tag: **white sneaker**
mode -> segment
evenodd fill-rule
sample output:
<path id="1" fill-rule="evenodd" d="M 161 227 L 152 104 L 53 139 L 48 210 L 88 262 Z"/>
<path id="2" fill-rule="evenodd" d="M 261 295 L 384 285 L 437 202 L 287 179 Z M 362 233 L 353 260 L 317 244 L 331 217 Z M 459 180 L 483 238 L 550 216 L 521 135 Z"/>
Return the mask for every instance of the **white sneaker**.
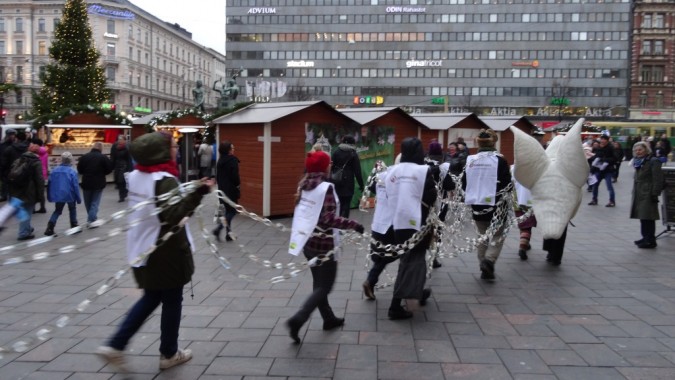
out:
<path id="1" fill-rule="evenodd" d="M 160 362 L 159 366 L 160 370 L 167 369 L 186 362 L 192 359 L 192 351 L 189 349 L 178 349 L 175 355 L 170 358 L 165 358 L 162 354 L 160 357 Z"/>
<path id="2" fill-rule="evenodd" d="M 97 348 L 96 355 L 108 364 L 109 364 L 118 372 L 127 373 L 129 372 L 127 367 L 126 358 L 123 351 L 118 350 L 108 346 L 102 346 Z"/>

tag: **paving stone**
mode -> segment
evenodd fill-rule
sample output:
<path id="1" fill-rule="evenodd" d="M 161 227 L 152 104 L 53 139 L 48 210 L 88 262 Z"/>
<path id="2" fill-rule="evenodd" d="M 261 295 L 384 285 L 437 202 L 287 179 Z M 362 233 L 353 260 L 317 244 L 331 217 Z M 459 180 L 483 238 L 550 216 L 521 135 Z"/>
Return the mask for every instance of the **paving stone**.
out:
<path id="1" fill-rule="evenodd" d="M 605 380 L 613 380 L 622 379 L 622 376 L 618 369 L 613 368 L 593 367 L 583 367 L 561 366 L 553 366 L 551 369 L 559 380 L 577 380 L 582 379 Z"/>
<path id="2" fill-rule="evenodd" d="M 571 344 L 570 348 L 578 354 L 591 366 L 613 367 L 626 366 L 631 365 L 627 361 L 617 354 L 604 344 Z"/>
<path id="3" fill-rule="evenodd" d="M 268 374 L 275 376 L 289 376 L 327 378 L 331 378 L 333 375 L 335 367 L 335 360 L 307 359 L 295 359 L 280 358 L 275 359 Z"/>
<path id="4" fill-rule="evenodd" d="M 395 362 L 389 362 L 378 368 L 378 379 L 409 379 L 418 378 L 443 380 L 444 378 L 443 372 L 440 365 L 436 363 Z"/>
<path id="5" fill-rule="evenodd" d="M 451 342 L 444 340 L 421 340 L 419 339 L 415 341 L 415 345 L 417 353 L 417 357 L 420 362 L 431 362 L 454 363 L 459 362 L 459 359 Z"/>
<path id="6" fill-rule="evenodd" d="M 475 380 L 512 379 L 512 377 L 506 368 L 502 365 L 480 364 L 443 364 L 441 365 L 445 378 L 450 379 L 468 379 Z"/>
<path id="7" fill-rule="evenodd" d="M 537 354 L 534 350 L 515 350 L 497 349 L 496 352 L 502 360 L 509 372 L 513 374 L 520 373 L 549 374 L 550 370 L 547 365 Z"/>
<path id="8" fill-rule="evenodd" d="M 237 357 L 216 357 L 213 361 L 207 368 L 204 373 L 208 375 L 224 375 L 228 376 L 232 375 L 249 376 L 264 376 L 268 374 L 274 360 L 271 358 L 259 358 Z"/>
<path id="9" fill-rule="evenodd" d="M 550 325 L 548 326 L 564 343 L 600 343 L 600 340 L 589 332 L 584 326 L 570 325 Z"/>
<path id="10" fill-rule="evenodd" d="M 536 351 L 539 356 L 548 366 L 585 366 L 586 362 L 576 353 L 572 350 L 566 349 L 556 349 L 550 350 L 546 349 L 536 350 Z"/>
<path id="11" fill-rule="evenodd" d="M 377 366 L 375 366 L 371 369 L 358 369 L 340 368 L 336 368 L 334 372 L 332 380 L 368 380 L 377 379 Z"/>
<path id="12" fill-rule="evenodd" d="M 457 348 L 456 350 L 461 363 L 476 364 L 501 364 L 502 362 L 497 354 L 494 349 L 468 348 Z"/>
<path id="13" fill-rule="evenodd" d="M 336 367 L 339 369 L 352 369 L 377 370 L 377 365 L 378 357 L 377 353 L 378 349 L 377 346 L 369 345 L 353 345 L 343 344 L 339 346 Z"/>
<path id="14" fill-rule="evenodd" d="M 633 368 L 618 368 L 617 371 L 621 373 L 627 380 L 637 380 L 641 379 L 660 380 L 669 380 L 673 378 L 673 372 L 672 368 L 643 368 L 635 367 Z"/>

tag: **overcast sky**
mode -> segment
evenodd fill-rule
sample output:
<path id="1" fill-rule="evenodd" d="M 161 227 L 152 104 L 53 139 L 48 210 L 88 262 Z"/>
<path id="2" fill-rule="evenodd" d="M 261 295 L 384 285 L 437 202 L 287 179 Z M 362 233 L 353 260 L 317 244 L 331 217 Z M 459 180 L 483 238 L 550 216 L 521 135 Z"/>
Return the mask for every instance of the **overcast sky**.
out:
<path id="1" fill-rule="evenodd" d="M 225 0 L 193 0 L 189 1 L 181 0 L 129 0 L 135 5 L 164 21 L 172 23 L 178 23 L 182 27 L 192 33 L 193 40 L 202 45 L 213 49 L 224 54 L 225 40 Z"/>

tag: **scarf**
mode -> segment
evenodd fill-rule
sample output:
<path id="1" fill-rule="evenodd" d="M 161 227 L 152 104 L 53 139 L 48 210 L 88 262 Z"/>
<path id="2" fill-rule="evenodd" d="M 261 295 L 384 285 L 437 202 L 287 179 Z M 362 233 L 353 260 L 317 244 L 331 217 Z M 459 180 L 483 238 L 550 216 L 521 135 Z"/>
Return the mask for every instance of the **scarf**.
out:
<path id="1" fill-rule="evenodd" d="M 145 166 L 137 163 L 134 168 L 142 172 L 151 173 L 164 171 L 176 177 L 179 177 L 179 173 L 177 163 L 172 160 L 163 163 L 152 165 Z"/>
<path id="2" fill-rule="evenodd" d="M 646 155 L 645 157 L 639 158 L 634 158 L 633 160 L 633 164 L 634 168 L 638 169 L 641 168 L 645 161 L 647 157 Z"/>

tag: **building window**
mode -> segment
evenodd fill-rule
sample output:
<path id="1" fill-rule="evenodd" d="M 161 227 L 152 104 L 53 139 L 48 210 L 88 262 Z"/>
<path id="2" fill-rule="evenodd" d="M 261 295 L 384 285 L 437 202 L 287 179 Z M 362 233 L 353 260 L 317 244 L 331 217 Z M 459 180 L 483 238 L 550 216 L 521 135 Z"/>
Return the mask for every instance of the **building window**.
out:
<path id="1" fill-rule="evenodd" d="M 4 18 L 0 18 L 0 32 L 5 32 L 5 20 Z"/>
<path id="2" fill-rule="evenodd" d="M 111 57 L 115 57 L 116 53 L 116 45 L 113 43 L 107 43 L 106 48 L 106 52 L 107 56 Z"/>
<path id="3" fill-rule="evenodd" d="M 15 92 L 16 96 L 16 100 L 17 104 L 23 104 L 23 96 L 22 91 L 21 89 L 17 89 Z"/>
<path id="4" fill-rule="evenodd" d="M 106 77 L 108 82 L 114 82 L 116 78 L 116 72 L 115 68 L 111 66 L 107 66 L 106 69 Z"/>
<path id="5" fill-rule="evenodd" d="M 16 41 L 15 42 L 16 50 L 15 54 L 24 54 L 24 45 L 22 40 L 18 40 Z"/>
<path id="6" fill-rule="evenodd" d="M 15 32 L 20 33 L 24 32 L 23 31 L 23 18 L 16 18 L 15 21 Z"/>
<path id="7" fill-rule="evenodd" d="M 17 83 L 23 83 L 23 66 L 16 66 L 16 79 Z"/>
<path id="8" fill-rule="evenodd" d="M 60 23 L 60 19 L 58 18 L 54 18 L 53 21 L 53 27 L 55 31 Z"/>
<path id="9" fill-rule="evenodd" d="M 653 24 L 653 28 L 664 28 L 664 14 L 660 13 L 658 13 L 654 15 Z"/>
<path id="10" fill-rule="evenodd" d="M 662 91 L 658 91 L 656 95 L 655 96 L 655 108 L 663 108 L 663 95 Z"/>
<path id="11" fill-rule="evenodd" d="M 107 20 L 107 33 L 115 34 L 115 21 L 113 20 Z"/>
<path id="12" fill-rule="evenodd" d="M 38 55 L 47 55 L 47 52 L 46 41 L 39 41 L 38 44 Z"/>
<path id="13" fill-rule="evenodd" d="M 651 41 L 647 40 L 646 40 L 642 42 L 642 54 L 645 55 L 651 55 Z"/>
<path id="14" fill-rule="evenodd" d="M 133 99 L 134 99 L 133 95 L 130 95 L 129 98 L 129 106 L 133 106 Z"/>
<path id="15" fill-rule="evenodd" d="M 135 39 L 133 37 L 133 25 L 129 25 L 128 28 L 128 38 L 131 40 Z"/>
<path id="16" fill-rule="evenodd" d="M 653 54 L 656 55 L 663 55 L 664 53 L 664 41 L 662 40 L 656 40 L 654 41 Z"/>
<path id="17" fill-rule="evenodd" d="M 134 48 L 130 47 L 128 49 L 128 56 L 129 60 L 133 60 L 133 49 Z"/>
<path id="18" fill-rule="evenodd" d="M 39 66 L 38 69 L 38 76 L 39 74 L 38 80 L 42 82 L 43 79 L 46 74 L 46 66 Z"/>
<path id="19" fill-rule="evenodd" d="M 39 20 L 38 18 L 38 32 L 46 32 L 46 23 L 44 18 L 40 18 Z"/>
<path id="20" fill-rule="evenodd" d="M 648 95 L 647 94 L 644 90 L 640 95 L 639 98 L 639 107 L 642 108 L 646 108 L 647 106 Z"/>
<path id="21" fill-rule="evenodd" d="M 4 40 L 0 40 L 0 54 L 6 54 L 6 49 L 5 42 Z"/>
<path id="22" fill-rule="evenodd" d="M 644 14 L 643 17 L 642 24 L 642 28 L 651 28 L 652 26 L 652 15 L 650 14 Z"/>

